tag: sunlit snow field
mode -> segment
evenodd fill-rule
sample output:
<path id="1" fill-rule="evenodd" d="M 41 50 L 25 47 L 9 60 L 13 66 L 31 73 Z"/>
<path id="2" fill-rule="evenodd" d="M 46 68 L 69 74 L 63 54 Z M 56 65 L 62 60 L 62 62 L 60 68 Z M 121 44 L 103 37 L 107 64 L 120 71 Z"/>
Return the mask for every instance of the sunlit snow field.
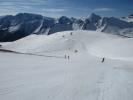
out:
<path id="1" fill-rule="evenodd" d="M 1 49 L 13 51 L 15 52 L 5 52 L 1 51 L 0 54 L 0 100 L 133 100 L 133 42 L 133 38 L 124 38 L 113 35 L 98 32 L 88 31 L 68 31 L 64 32 L 60 32 L 49 36 L 41 35 L 31 35 L 22 39 L 15 41 L 16 42 L 2 43 Z M 101 63 L 103 56 L 105 59 L 104 63 Z M 69 59 L 64 57 L 69 55 Z M 77 52 L 74 51 L 77 50 Z"/>

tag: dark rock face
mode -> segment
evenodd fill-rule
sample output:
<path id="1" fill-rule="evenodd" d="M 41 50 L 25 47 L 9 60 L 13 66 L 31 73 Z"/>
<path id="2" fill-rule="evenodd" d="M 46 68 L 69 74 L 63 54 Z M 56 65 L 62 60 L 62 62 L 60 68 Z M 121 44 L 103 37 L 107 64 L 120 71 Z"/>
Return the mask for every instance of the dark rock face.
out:
<path id="1" fill-rule="evenodd" d="M 30 14 L 24 13 L 23 14 L 21 13 L 19 14 L 18 14 L 15 16 L 6 16 L 1 19 L 0 20 L 0 41 L 12 41 L 26 36 L 32 33 L 39 25 L 41 20 L 42 20 L 43 16 L 39 15 Z"/>
<path id="2" fill-rule="evenodd" d="M 128 15 L 132 17 L 133 17 L 133 14 Z"/>
<path id="3" fill-rule="evenodd" d="M 29 35 L 32 34 L 42 34 L 49 35 L 54 33 L 57 32 L 71 30 L 75 30 L 79 29 L 86 30 L 97 30 L 101 29 L 100 31 L 109 33 L 120 34 L 123 29 L 126 29 L 127 32 L 129 32 L 128 29 L 129 29 L 131 33 L 133 28 L 133 23 L 131 23 L 121 20 L 117 18 L 111 17 L 110 18 L 104 17 L 103 18 L 95 14 L 94 13 L 90 15 L 90 17 L 82 19 L 70 18 L 63 16 L 58 19 L 51 18 L 42 16 L 41 15 L 25 13 L 20 13 L 14 16 L 10 15 L 2 17 L 0 17 L 0 41 L 5 42 L 9 41 L 13 41 Z M 125 32 L 124 32 L 123 35 L 127 33 Z"/>

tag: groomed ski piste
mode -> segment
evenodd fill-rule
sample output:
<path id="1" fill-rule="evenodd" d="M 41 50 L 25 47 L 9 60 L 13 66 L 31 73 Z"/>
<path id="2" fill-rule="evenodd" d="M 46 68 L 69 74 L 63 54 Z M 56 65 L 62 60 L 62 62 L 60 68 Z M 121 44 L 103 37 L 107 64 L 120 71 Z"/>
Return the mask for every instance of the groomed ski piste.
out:
<path id="1" fill-rule="evenodd" d="M 3 43 L 2 44 L 0 55 L 0 100 L 133 100 L 133 38 L 126 38 L 99 32 L 93 31 L 83 31 L 79 30 L 77 31 L 71 31 L 59 32 L 48 36 L 44 35 L 31 35 L 16 41 L 15 42 Z M 103 58 L 105 58 L 104 63 L 101 62 Z"/>

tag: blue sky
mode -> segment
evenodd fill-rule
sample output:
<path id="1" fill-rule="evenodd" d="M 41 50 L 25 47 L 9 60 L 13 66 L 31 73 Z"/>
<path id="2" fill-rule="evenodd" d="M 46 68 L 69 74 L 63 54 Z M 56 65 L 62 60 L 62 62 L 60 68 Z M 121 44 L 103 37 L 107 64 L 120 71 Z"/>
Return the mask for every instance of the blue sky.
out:
<path id="1" fill-rule="evenodd" d="M 56 17 L 62 16 L 63 15 L 71 17 L 83 17 L 87 16 L 91 13 L 93 12 L 100 15 L 105 16 L 117 16 L 115 17 L 125 16 L 130 14 L 133 13 L 133 0 L 0 0 L 0 15 L 5 15 L 14 14 L 12 15 L 19 13 L 25 13 L 23 12 L 30 13 L 34 13 L 41 14 L 45 16 Z"/>

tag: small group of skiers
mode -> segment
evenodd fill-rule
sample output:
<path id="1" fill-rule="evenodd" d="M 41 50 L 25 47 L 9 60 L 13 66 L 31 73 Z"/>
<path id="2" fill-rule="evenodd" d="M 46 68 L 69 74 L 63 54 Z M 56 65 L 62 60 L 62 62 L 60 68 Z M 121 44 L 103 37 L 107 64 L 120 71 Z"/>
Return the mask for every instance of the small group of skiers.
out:
<path id="1" fill-rule="evenodd" d="M 70 58 L 70 56 L 65 54 L 64 57 L 64 58 L 69 60 Z M 70 32 L 70 35 L 73 35 L 73 32 Z M 65 36 L 66 35 L 61 36 L 64 38 Z M 69 50 L 71 49 L 69 48 L 68 48 Z M 77 52 L 77 51 L 78 50 L 74 51 Z"/>
<path id="2" fill-rule="evenodd" d="M 65 54 L 64 57 L 65 59 L 69 59 L 70 57 L 70 56 Z M 74 50 L 74 53 L 77 53 L 78 51 L 79 50 Z M 70 51 L 70 48 L 69 49 Z"/>
<path id="3" fill-rule="evenodd" d="M 70 56 L 65 54 L 64 58 L 65 56 L 65 59 L 68 59 L 69 61 Z"/>
<path id="4" fill-rule="evenodd" d="M 69 61 L 70 57 L 70 56 L 65 54 L 64 58 L 65 56 L 65 59 L 68 59 Z M 105 57 L 103 57 L 101 63 L 104 63 L 105 59 Z M 70 32 L 70 35 L 73 35 L 73 32 Z M 79 51 L 77 50 L 73 51 L 76 53 Z M 65 35 L 61 36 L 64 37 L 65 37 Z M 69 49 L 70 51 L 70 48 Z"/>
<path id="5" fill-rule="evenodd" d="M 73 32 L 71 32 L 70 35 L 73 35 Z M 66 35 L 61 36 L 64 38 L 65 36 Z"/>

